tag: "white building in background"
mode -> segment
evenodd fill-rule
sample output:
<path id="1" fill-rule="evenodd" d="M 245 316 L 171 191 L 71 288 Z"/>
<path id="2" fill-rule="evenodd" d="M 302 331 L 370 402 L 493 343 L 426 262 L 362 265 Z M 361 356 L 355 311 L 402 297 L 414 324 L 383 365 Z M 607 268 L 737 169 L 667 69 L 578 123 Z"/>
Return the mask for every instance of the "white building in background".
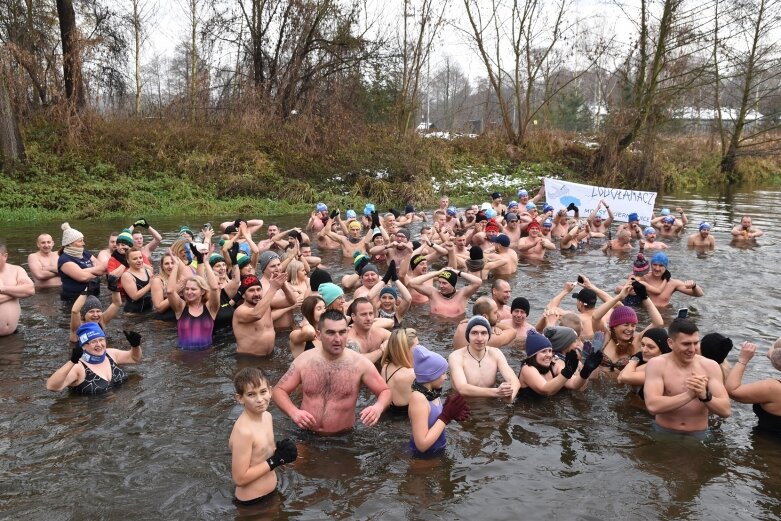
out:
<path id="1" fill-rule="evenodd" d="M 694 130 L 709 131 L 715 129 L 718 121 L 719 114 L 717 110 L 711 108 L 683 107 L 672 112 L 672 116 L 673 120 L 682 122 L 686 125 L 687 129 Z M 732 108 L 721 108 L 721 115 L 722 123 L 727 127 L 733 126 L 735 121 L 738 117 L 739 113 L 738 109 Z M 749 110 L 746 115 L 745 120 L 745 128 L 750 129 L 756 125 L 764 118 L 763 114 L 755 110 Z"/>

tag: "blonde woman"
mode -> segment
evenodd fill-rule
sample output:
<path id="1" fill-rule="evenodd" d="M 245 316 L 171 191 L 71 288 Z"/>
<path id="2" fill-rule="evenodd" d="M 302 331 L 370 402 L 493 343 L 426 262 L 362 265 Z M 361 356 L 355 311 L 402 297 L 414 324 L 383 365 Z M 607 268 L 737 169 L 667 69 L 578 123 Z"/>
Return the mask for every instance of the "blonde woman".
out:
<path id="1" fill-rule="evenodd" d="M 168 299 L 177 321 L 178 347 L 184 350 L 198 351 L 207 349 L 211 347 L 214 324 L 220 306 L 219 289 L 216 278 L 209 263 L 199 262 L 205 268 L 206 278 L 198 275 L 191 276 L 186 279 L 182 298 L 175 292 L 168 292 Z M 186 270 L 190 268 L 182 261 L 178 261 L 174 266 L 168 280 L 168 287 L 175 287 L 177 283 L 179 270 Z"/>
<path id="2" fill-rule="evenodd" d="M 392 397 L 389 412 L 395 416 L 407 416 L 409 399 L 412 392 L 412 383 L 416 377 L 413 368 L 411 347 L 418 343 L 416 331 L 410 328 L 406 329 L 400 328 L 394 330 L 389 338 L 387 347 L 381 360 L 381 374 L 391 391 Z"/>

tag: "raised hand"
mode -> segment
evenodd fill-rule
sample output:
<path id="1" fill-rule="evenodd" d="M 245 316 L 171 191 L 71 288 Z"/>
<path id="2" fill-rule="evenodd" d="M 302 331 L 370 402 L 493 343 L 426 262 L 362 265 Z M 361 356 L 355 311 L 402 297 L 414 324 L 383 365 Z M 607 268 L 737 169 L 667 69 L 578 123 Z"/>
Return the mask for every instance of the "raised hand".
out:
<path id="1" fill-rule="evenodd" d="M 133 331 L 123 330 L 123 333 L 128 341 L 131 347 L 135 348 L 140 346 L 142 337 L 138 332 Z"/>
<path id="2" fill-rule="evenodd" d="M 565 356 L 565 367 L 561 370 L 561 374 L 567 379 L 570 379 L 574 374 L 577 369 L 579 364 L 579 360 L 577 352 L 574 350 L 568 352 Z"/>

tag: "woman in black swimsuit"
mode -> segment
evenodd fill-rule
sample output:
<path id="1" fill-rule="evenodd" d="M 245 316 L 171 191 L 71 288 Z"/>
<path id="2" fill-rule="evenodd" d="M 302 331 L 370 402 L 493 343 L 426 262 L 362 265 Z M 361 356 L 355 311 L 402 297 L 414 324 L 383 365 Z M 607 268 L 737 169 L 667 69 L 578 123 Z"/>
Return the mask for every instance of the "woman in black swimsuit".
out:
<path id="1" fill-rule="evenodd" d="M 131 350 L 125 351 L 106 347 L 105 334 L 98 324 L 89 322 L 82 325 L 77 331 L 78 343 L 73 349 L 70 360 L 49 377 L 46 385 L 48 390 L 57 392 L 69 387 L 79 394 L 91 395 L 104 393 L 123 383 L 127 380 L 127 374 L 116 364 L 131 364 L 138 363 L 142 358 L 141 343 L 141 335 L 132 331 L 123 331 L 131 346 Z"/>
<path id="2" fill-rule="evenodd" d="M 381 374 L 391 391 L 392 395 L 389 411 L 392 415 L 406 416 L 410 397 L 412 393 L 412 383 L 415 379 L 412 359 L 411 346 L 417 345 L 418 341 L 415 330 L 410 328 L 404 329 L 400 328 L 394 330 L 389 338 L 387 347 L 381 360 Z"/>
<path id="3" fill-rule="evenodd" d="M 127 253 L 127 260 L 129 267 L 121 276 L 122 287 L 124 288 L 127 298 L 125 302 L 124 311 L 132 313 L 141 313 L 153 310 L 151 290 L 152 287 L 151 282 L 153 278 L 152 270 L 144 264 L 143 257 L 143 251 L 134 245 Z"/>
<path id="4" fill-rule="evenodd" d="M 753 410 L 758 418 L 757 430 L 768 432 L 781 437 L 781 381 L 777 379 L 766 379 L 748 384 L 742 384 L 742 379 L 747 365 L 753 357 L 756 351 L 756 345 L 745 341 L 741 346 L 739 358 L 727 377 L 725 386 L 731 398 L 737 402 L 753 404 Z M 776 370 L 781 371 L 781 337 L 769 349 L 767 355 Z"/>

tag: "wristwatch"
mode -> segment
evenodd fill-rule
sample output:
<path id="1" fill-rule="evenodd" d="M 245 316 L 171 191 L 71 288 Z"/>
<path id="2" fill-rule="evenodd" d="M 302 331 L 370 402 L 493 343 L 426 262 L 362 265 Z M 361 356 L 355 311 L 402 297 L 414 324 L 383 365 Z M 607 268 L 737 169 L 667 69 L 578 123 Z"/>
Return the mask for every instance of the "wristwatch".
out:
<path id="1" fill-rule="evenodd" d="M 708 402 L 712 400 L 712 395 L 710 391 L 708 390 L 706 390 L 706 395 L 704 399 L 698 397 L 698 399 L 702 402 Z"/>

